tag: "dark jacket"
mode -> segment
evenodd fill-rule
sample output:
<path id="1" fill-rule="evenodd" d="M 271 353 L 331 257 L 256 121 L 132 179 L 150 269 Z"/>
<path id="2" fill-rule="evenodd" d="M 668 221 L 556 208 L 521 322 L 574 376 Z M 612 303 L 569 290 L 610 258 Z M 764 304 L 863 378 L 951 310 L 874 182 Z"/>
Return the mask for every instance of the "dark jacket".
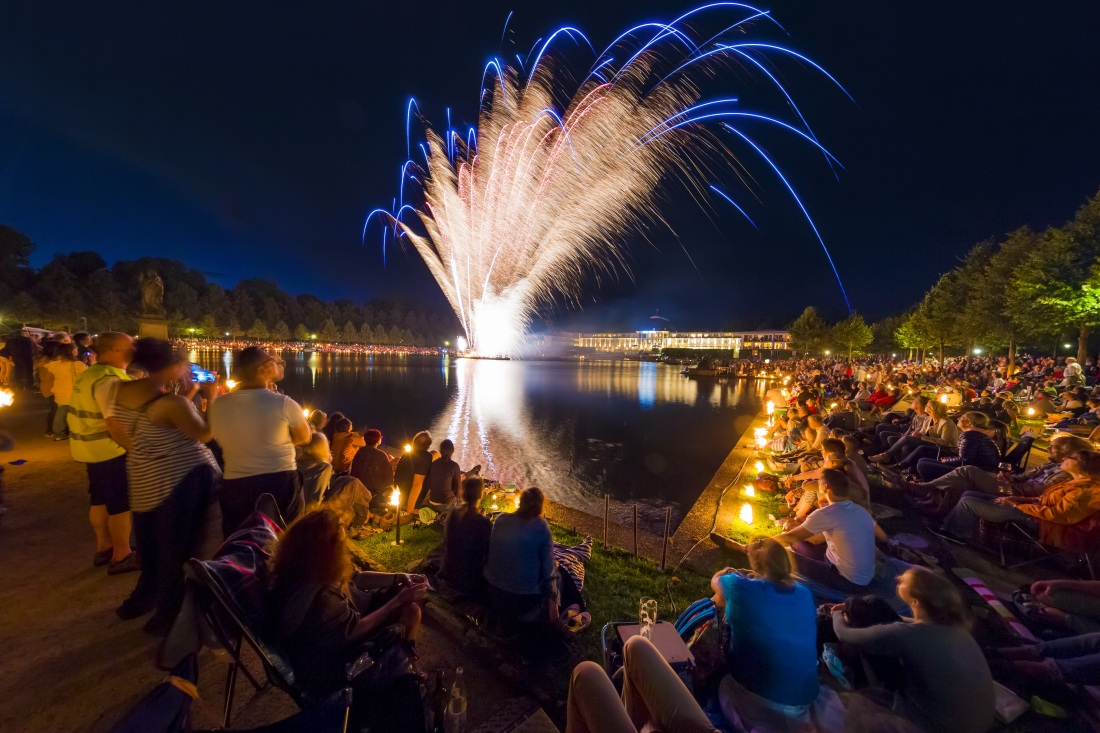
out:
<path id="1" fill-rule="evenodd" d="M 982 431 L 972 429 L 961 433 L 958 442 L 958 456 L 945 459 L 943 463 L 947 465 L 959 466 L 970 465 L 986 471 L 996 471 L 1000 460 L 1000 453 L 994 441 Z"/>

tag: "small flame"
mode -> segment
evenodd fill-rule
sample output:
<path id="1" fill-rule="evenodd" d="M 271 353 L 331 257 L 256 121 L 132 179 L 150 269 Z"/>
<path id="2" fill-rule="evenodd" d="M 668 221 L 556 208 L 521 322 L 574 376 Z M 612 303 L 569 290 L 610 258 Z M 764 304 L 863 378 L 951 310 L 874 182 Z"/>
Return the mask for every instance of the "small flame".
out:
<path id="1" fill-rule="evenodd" d="M 832 409 L 836 409 L 838 407 L 838 403 L 834 402 L 830 405 L 831 410 Z"/>
<path id="2" fill-rule="evenodd" d="M 774 402 L 772 400 L 768 400 L 766 404 L 766 415 L 770 415 L 774 414 L 775 408 Z"/>
<path id="3" fill-rule="evenodd" d="M 744 491 L 744 496 L 749 497 L 755 497 L 755 488 L 751 485 L 746 485 Z"/>
<path id="4" fill-rule="evenodd" d="M 764 472 L 765 467 L 762 461 L 756 461 L 754 467 L 758 473 Z"/>
<path id="5" fill-rule="evenodd" d="M 411 453 L 412 449 L 412 448 L 411 444 L 405 444 L 404 449 L 405 453 Z"/>
<path id="6" fill-rule="evenodd" d="M 947 404 L 948 400 L 948 398 L 946 394 L 939 396 L 939 401 L 944 404 Z"/>
<path id="7" fill-rule="evenodd" d="M 1027 410 L 1027 415 L 1030 416 L 1034 416 L 1036 411 L 1033 407 L 1029 407 Z"/>
<path id="8" fill-rule="evenodd" d="M 231 379 L 227 379 L 225 383 L 227 389 L 231 391 L 237 387 L 238 383 L 236 380 Z"/>
<path id="9" fill-rule="evenodd" d="M 0 407 L 4 407 L 11 406 L 14 401 L 14 392 L 9 389 L 0 389 Z"/>
<path id="10" fill-rule="evenodd" d="M 308 408 L 303 408 L 303 416 L 308 419 L 310 415 L 310 409 Z"/>
<path id="11" fill-rule="evenodd" d="M 741 508 L 739 514 L 740 519 L 747 524 L 752 524 L 753 520 L 753 510 L 752 505 L 748 503 L 744 503 Z"/>
<path id="12" fill-rule="evenodd" d="M 399 489 L 395 487 L 391 493 L 389 502 L 391 506 L 399 507 L 401 503 L 401 497 Z"/>
<path id="13" fill-rule="evenodd" d="M 498 505 L 495 503 L 494 502 L 491 506 L 491 510 L 493 511 L 497 511 L 498 509 Z"/>

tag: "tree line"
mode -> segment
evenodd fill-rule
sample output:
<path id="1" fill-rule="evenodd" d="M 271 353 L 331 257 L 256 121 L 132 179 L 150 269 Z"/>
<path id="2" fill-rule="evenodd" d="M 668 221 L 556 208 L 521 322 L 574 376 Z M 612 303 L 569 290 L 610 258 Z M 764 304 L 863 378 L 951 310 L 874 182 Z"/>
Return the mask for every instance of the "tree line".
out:
<path id="1" fill-rule="evenodd" d="M 961 349 L 968 357 L 976 351 L 1003 350 L 1007 355 L 1010 373 L 1014 370 L 1017 351 L 1023 346 L 1042 349 L 1056 355 L 1064 341 L 1076 341 L 1075 357 L 1084 363 L 1091 333 L 1100 325 L 1100 192 L 1096 193 L 1064 225 L 1039 231 L 1024 226 L 999 239 L 985 240 L 974 245 L 958 265 L 941 276 L 920 301 L 904 313 L 868 326 L 858 314 L 830 326 L 810 306 L 790 326 L 793 348 L 801 353 L 820 354 L 830 347 L 838 353 L 883 353 L 905 349 L 921 358 L 932 352 L 942 361 L 948 349 Z"/>
<path id="2" fill-rule="evenodd" d="M 0 330 L 23 324 L 70 331 L 136 330 L 141 298 L 139 279 L 143 272 L 155 270 L 164 282 L 164 304 L 171 337 L 218 338 L 242 338 L 279 341 L 294 340 L 386 345 L 435 346 L 453 337 L 459 327 L 450 311 L 425 309 L 397 300 L 373 300 L 364 306 L 347 299 L 325 301 L 312 295 L 291 296 L 268 279 L 247 279 L 226 290 L 176 259 L 152 257 L 117 262 L 111 267 L 95 252 L 60 253 L 38 271 L 28 265 L 34 246 L 28 237 L 11 227 L 0 224 Z"/>

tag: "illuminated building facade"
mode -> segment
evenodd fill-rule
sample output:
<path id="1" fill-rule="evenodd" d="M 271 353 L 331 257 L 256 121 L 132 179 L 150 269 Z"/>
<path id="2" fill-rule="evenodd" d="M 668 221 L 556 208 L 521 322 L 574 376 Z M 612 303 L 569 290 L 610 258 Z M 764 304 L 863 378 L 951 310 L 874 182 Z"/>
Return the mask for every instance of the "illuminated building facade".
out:
<path id="1" fill-rule="evenodd" d="M 650 352 L 668 349 L 685 349 L 718 350 L 740 352 L 737 356 L 757 356 L 765 353 L 770 356 L 777 352 L 790 351 L 790 334 L 786 331 L 776 330 L 721 332 L 677 332 L 657 330 L 643 330 L 627 333 L 571 334 L 573 348 L 606 352 L 628 353 L 639 352 Z"/>

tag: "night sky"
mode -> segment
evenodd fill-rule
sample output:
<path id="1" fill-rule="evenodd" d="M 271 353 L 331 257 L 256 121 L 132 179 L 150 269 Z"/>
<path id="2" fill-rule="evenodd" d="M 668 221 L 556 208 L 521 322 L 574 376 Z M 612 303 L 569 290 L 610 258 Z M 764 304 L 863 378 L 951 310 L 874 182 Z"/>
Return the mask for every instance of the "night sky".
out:
<path id="1" fill-rule="evenodd" d="M 270 277 L 290 292 L 359 299 L 400 296 L 444 302 L 416 254 L 392 250 L 384 269 L 378 235 L 359 240 L 365 212 L 390 203 L 404 156 L 404 104 L 415 95 L 429 120 L 441 126 L 449 105 L 455 121 L 475 122 L 480 76 L 487 59 L 500 52 L 503 21 L 515 10 L 504 49 L 511 56 L 564 23 L 579 26 L 600 49 L 624 29 L 641 21 L 670 20 L 693 5 L 679 2 L 569 0 L 551 3 L 297 2 L 237 3 L 83 3 L 38 1 L 4 4 L 0 17 L 0 221 L 25 232 L 38 246 L 32 263 L 39 267 L 57 252 L 95 249 L 109 261 L 152 255 L 177 257 L 228 287 L 244 277 Z M 1061 225 L 1100 185 L 1100 4 L 1089 2 L 787 2 L 764 3 L 791 35 L 765 34 L 794 46 L 826 67 L 853 94 L 854 103 L 813 73 L 788 62 L 777 66 L 818 137 L 845 167 L 835 177 L 820 155 L 783 137 L 769 138 L 769 149 L 794 183 L 832 251 L 854 307 L 872 319 L 906 308 L 973 243 L 1025 225 Z M 784 325 L 808 303 L 837 318 L 845 304 L 813 234 L 778 181 L 757 166 L 760 202 L 740 194 L 760 232 L 728 206 L 715 201 L 710 215 L 673 193 L 666 212 L 680 240 L 664 232 L 631 247 L 632 275 L 587 296 L 583 312 L 560 310 L 550 315 L 555 326 L 640 327 L 657 307 L 678 328 Z M 732 77 L 721 88 L 751 103 L 755 89 Z M 698 26 L 719 31 L 722 15 Z"/>

